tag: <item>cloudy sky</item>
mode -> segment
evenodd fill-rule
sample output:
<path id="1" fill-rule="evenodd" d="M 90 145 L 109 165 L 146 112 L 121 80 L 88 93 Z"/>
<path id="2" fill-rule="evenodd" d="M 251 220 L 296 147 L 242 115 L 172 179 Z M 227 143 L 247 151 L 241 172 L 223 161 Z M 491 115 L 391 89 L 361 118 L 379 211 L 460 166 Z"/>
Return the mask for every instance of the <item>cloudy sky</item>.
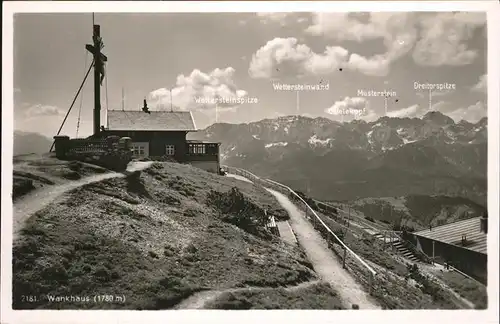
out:
<path id="1" fill-rule="evenodd" d="M 145 96 L 151 109 L 170 109 L 170 92 L 174 109 L 192 110 L 198 127 L 203 128 L 215 122 L 239 123 L 298 113 L 309 116 L 320 116 L 347 121 L 358 118 L 370 121 L 387 114 L 396 117 L 418 117 L 430 110 L 439 110 L 458 121 L 464 119 L 474 122 L 486 115 L 486 15 L 481 13 L 452 13 L 237 13 L 135 14 L 95 14 L 105 46 L 103 52 L 110 58 L 106 68 L 108 79 L 102 89 L 102 108 L 122 109 L 122 87 L 125 91 L 125 109 L 139 110 Z M 88 13 L 16 14 L 14 21 L 14 67 L 15 129 L 38 132 L 51 136 L 56 132 L 84 76 L 85 63 L 90 64 L 84 45 L 91 42 L 92 15 Z M 92 130 L 92 78 L 89 79 L 83 93 L 79 136 L 89 135 Z M 62 132 L 75 137 L 80 104 L 78 99 Z M 277 83 L 284 84 L 323 86 L 322 90 L 275 90 Z M 450 88 L 441 90 L 415 90 L 415 84 L 441 84 Z M 392 96 L 370 96 L 369 92 L 385 91 Z M 239 98 L 241 104 L 226 102 Z M 223 100 L 216 105 L 213 98 Z"/>

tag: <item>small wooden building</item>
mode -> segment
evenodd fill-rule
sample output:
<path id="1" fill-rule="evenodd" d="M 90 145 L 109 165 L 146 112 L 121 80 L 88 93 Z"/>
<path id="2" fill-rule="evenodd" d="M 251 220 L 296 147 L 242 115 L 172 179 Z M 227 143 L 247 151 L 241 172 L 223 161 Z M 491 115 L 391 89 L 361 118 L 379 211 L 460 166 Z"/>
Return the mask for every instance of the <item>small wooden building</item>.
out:
<path id="1" fill-rule="evenodd" d="M 413 233 L 412 234 L 416 239 L 416 244 L 419 249 L 430 257 L 435 259 L 436 263 L 447 263 L 485 284 L 487 283 L 487 218 L 476 217 L 436 227 Z"/>
<path id="2" fill-rule="evenodd" d="M 107 128 L 104 128 L 100 135 L 105 136 L 116 135 L 122 137 L 130 137 L 135 158 L 149 158 L 153 159 L 163 157 L 169 157 L 178 162 L 191 164 L 204 170 L 217 173 L 220 168 L 220 162 L 219 151 L 220 143 L 216 142 L 196 141 L 186 139 L 188 133 L 197 131 L 196 124 L 190 111 L 152 111 L 146 112 L 138 110 L 133 111 L 129 110 L 108 110 L 107 115 Z"/>

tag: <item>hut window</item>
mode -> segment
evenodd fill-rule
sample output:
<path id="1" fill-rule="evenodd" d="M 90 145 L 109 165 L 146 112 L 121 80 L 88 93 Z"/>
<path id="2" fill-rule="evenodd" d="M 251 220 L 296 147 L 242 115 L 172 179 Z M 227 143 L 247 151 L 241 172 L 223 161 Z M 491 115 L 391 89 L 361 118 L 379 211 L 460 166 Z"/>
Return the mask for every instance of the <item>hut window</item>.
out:
<path id="1" fill-rule="evenodd" d="M 192 154 L 206 154 L 205 144 L 190 144 L 189 149 L 189 153 Z"/>
<path id="2" fill-rule="evenodd" d="M 169 145 L 171 144 L 167 145 L 166 146 L 166 155 L 171 156 L 175 155 L 175 145 Z"/>

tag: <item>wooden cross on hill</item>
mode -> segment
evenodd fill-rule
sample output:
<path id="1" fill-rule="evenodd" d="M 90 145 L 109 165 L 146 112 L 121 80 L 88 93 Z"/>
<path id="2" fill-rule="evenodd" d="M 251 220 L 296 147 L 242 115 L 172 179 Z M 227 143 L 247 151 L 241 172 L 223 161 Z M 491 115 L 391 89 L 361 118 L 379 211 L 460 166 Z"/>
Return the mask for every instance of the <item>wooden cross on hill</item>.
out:
<path id="1" fill-rule="evenodd" d="M 101 108 L 100 97 L 100 88 L 105 75 L 104 65 L 107 60 L 107 56 L 100 52 L 104 46 L 102 39 L 100 35 L 100 25 L 93 24 L 93 45 L 88 44 L 87 43 L 85 47 L 89 52 L 93 54 L 94 64 L 94 131 L 94 135 L 98 134 L 101 130 L 100 123 L 100 112 Z"/>
<path id="2" fill-rule="evenodd" d="M 94 45 L 88 44 L 85 46 L 88 51 L 93 54 L 95 62 L 95 67 L 98 71 L 100 75 L 100 82 L 101 86 L 105 75 L 104 65 L 107 60 L 107 56 L 100 52 L 104 48 L 104 44 L 100 35 L 100 25 L 94 25 L 93 34 L 93 41 Z"/>

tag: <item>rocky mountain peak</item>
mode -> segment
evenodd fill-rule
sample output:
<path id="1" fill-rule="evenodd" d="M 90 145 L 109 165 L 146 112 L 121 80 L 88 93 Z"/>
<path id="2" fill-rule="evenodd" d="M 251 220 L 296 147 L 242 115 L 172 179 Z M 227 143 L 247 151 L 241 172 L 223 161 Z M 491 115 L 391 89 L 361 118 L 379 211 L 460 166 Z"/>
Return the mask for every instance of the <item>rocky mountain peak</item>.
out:
<path id="1" fill-rule="evenodd" d="M 422 120 L 431 122 L 441 126 L 452 125 L 456 124 L 455 123 L 453 119 L 449 117 L 438 111 L 431 111 L 427 113 L 426 113 L 422 119 Z"/>

